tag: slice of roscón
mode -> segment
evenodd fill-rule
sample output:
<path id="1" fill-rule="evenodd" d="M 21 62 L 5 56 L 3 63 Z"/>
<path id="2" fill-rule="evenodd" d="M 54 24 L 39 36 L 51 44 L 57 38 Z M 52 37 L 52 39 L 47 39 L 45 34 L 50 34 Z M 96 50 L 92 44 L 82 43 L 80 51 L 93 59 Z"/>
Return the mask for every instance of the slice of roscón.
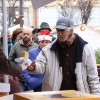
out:
<path id="1" fill-rule="evenodd" d="M 29 56 L 28 52 L 24 51 L 22 53 L 22 57 L 24 57 L 28 58 Z"/>

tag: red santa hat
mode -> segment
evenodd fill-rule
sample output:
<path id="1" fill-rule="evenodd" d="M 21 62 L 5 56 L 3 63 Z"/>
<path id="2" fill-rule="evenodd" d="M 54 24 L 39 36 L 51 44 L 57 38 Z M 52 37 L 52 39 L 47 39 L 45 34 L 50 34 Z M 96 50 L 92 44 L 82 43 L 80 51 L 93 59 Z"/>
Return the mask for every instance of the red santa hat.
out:
<path id="1" fill-rule="evenodd" d="M 40 42 L 45 40 L 48 41 L 52 42 L 52 37 L 50 35 L 50 31 L 46 30 L 42 30 L 40 34 L 40 36 L 38 36 L 38 41 Z"/>

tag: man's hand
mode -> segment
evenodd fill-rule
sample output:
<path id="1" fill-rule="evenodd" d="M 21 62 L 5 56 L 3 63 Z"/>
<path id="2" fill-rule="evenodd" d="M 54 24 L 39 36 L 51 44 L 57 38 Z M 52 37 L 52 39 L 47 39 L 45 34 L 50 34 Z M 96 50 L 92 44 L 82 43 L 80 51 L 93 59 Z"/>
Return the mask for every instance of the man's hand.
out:
<path id="1" fill-rule="evenodd" d="M 31 71 L 34 70 L 35 66 L 35 61 L 33 61 L 30 66 L 27 67 L 27 70 Z"/>

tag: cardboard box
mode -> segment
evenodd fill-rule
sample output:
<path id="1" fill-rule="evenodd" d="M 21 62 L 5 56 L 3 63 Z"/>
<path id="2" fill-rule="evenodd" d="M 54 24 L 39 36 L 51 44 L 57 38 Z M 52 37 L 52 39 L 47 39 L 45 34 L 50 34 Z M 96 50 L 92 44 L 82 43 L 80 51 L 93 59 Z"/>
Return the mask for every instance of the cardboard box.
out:
<path id="1" fill-rule="evenodd" d="M 100 97 L 93 95 L 80 92 L 72 90 L 68 90 L 66 91 L 54 91 L 42 92 L 38 92 L 24 93 L 25 92 L 21 93 L 18 93 L 14 94 L 14 100 L 100 100 Z"/>

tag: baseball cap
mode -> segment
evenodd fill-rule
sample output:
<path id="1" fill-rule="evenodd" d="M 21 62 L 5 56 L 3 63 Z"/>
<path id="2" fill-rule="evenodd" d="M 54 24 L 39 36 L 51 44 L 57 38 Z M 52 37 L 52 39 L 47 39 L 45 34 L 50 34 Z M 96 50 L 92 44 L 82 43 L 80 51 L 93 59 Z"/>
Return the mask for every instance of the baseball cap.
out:
<path id="1" fill-rule="evenodd" d="M 55 27 L 53 28 L 63 29 L 67 29 L 65 28 L 70 27 L 74 26 L 74 24 L 73 20 L 68 17 L 62 17 L 60 18 L 59 18 L 57 22 Z"/>
<path id="2" fill-rule="evenodd" d="M 42 22 L 40 26 L 40 29 L 38 30 L 47 29 L 51 31 L 49 24 L 46 22 Z"/>

